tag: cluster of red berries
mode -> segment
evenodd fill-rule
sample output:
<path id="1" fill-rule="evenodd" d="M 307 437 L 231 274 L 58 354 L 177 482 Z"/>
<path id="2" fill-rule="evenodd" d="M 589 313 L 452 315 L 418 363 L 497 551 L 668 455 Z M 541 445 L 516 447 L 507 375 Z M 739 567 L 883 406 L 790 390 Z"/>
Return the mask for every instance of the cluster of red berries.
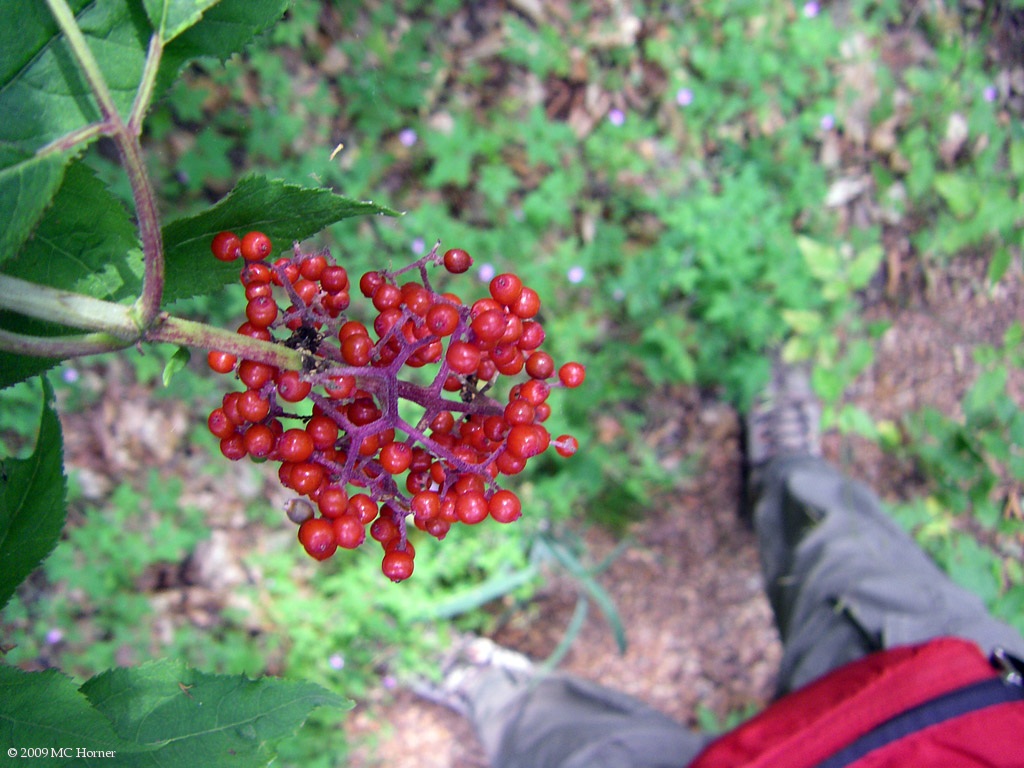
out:
<path id="1" fill-rule="evenodd" d="M 341 548 L 355 549 L 370 535 L 383 546 L 382 572 L 396 582 L 411 576 L 415 550 L 407 535 L 407 522 L 441 540 L 455 523 L 476 524 L 489 517 L 506 524 L 521 517 L 520 498 L 497 485 L 498 476 L 519 474 L 530 459 L 553 445 L 561 456 L 572 456 L 579 444 L 568 434 L 553 439 L 544 425 L 552 410 L 547 400 L 552 389 L 582 385 L 586 371 L 580 363 L 557 364 L 541 347 L 545 339 L 538 294 L 513 274 L 501 274 L 490 280 L 490 295 L 467 305 L 455 294 L 434 291 L 426 267 L 441 264 L 453 275 L 468 271 L 473 259 L 462 249 L 434 250 L 402 270 L 366 272 L 357 286 L 376 312 L 370 326 L 345 316 L 351 300 L 349 275 L 327 252 L 305 253 L 296 244 L 291 254 L 270 262 L 271 240 L 258 231 L 243 236 L 223 231 L 212 240 L 213 256 L 225 261 L 244 259 L 240 277 L 248 303 L 239 334 L 304 350 L 310 363 L 302 370 L 287 370 L 215 350 L 208 354 L 209 367 L 220 373 L 234 373 L 246 389 L 226 394 L 207 422 L 228 459 L 278 460 L 280 482 L 300 495 L 289 504 L 288 517 L 298 525 L 298 539 L 310 556 L 323 561 Z M 504 403 L 487 394 L 502 377 L 523 374 L 526 378 L 510 387 Z M 401 378 L 404 369 L 435 369 L 427 384 Z M 418 405 L 419 418 L 411 421 L 399 401 Z M 289 407 L 311 401 L 311 413 L 290 413 Z"/>

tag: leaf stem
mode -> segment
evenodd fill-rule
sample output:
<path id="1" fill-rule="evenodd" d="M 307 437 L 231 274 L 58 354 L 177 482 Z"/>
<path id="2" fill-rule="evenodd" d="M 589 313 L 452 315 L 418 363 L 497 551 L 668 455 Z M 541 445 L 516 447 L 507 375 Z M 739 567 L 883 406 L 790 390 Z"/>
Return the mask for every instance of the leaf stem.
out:
<path id="1" fill-rule="evenodd" d="M 101 70 L 88 45 L 83 34 L 78 26 L 74 15 L 65 0 L 46 0 L 51 12 L 65 36 L 104 117 L 109 121 L 115 116 L 119 119 L 115 104 Z"/>
<path id="2" fill-rule="evenodd" d="M 138 339 L 140 331 L 131 316 L 129 307 L 119 304 L 22 280 L 8 275 L 0 274 L 0 307 L 20 314 L 58 324 L 107 333 L 131 343 Z"/>
<path id="3" fill-rule="evenodd" d="M 29 336 L 0 329 L 0 349 L 31 356 L 65 359 L 71 357 L 82 356 L 114 351 L 131 346 L 132 342 L 106 333 L 96 333 L 48 337 Z"/>
<path id="4" fill-rule="evenodd" d="M 143 73 L 136 95 L 129 118 L 128 127 L 134 136 L 141 136 L 142 124 L 152 98 L 163 50 L 163 43 L 159 34 L 152 34 Z"/>

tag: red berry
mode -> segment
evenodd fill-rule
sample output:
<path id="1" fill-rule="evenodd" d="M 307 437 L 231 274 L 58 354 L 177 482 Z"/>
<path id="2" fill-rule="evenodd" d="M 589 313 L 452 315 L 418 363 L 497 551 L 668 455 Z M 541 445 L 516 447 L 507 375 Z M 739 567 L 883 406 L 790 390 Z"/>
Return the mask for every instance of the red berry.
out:
<path id="1" fill-rule="evenodd" d="M 308 554 L 318 560 L 324 560 L 332 556 L 336 551 L 338 544 L 331 522 L 322 518 L 308 519 L 300 525 L 298 532 L 298 539 Z"/>
<path id="2" fill-rule="evenodd" d="M 240 395 L 237 403 L 237 407 L 239 415 L 249 422 L 260 422 L 269 415 L 270 407 L 269 401 L 261 397 L 258 391 L 252 390 L 247 390 Z"/>
<path id="3" fill-rule="evenodd" d="M 394 475 L 401 474 L 408 469 L 412 461 L 412 449 L 407 443 L 401 442 L 392 442 L 381 448 L 378 461 L 387 473 Z"/>
<path id="4" fill-rule="evenodd" d="M 294 464 L 291 471 L 290 478 L 291 487 L 297 492 L 303 495 L 313 494 L 323 481 L 324 477 L 324 472 L 322 467 L 318 464 L 307 462 Z"/>
<path id="5" fill-rule="evenodd" d="M 357 321 L 351 320 L 345 322 L 340 328 L 338 333 L 339 341 L 344 341 L 348 336 L 357 335 L 368 336 L 369 334 L 365 325 Z"/>
<path id="6" fill-rule="evenodd" d="M 325 267 L 320 276 L 320 280 L 323 290 L 329 293 L 337 293 L 347 290 L 350 284 L 348 274 L 344 267 L 333 265 Z"/>
<path id="7" fill-rule="evenodd" d="M 294 403 L 302 401 L 310 392 L 312 388 L 312 384 L 301 379 L 300 374 L 296 371 L 285 371 L 277 378 L 277 390 L 281 398 L 288 402 Z"/>
<path id="8" fill-rule="evenodd" d="M 505 306 L 512 306 L 518 300 L 524 289 L 523 283 L 519 277 L 510 273 L 504 273 L 496 276 L 491 280 L 489 286 L 490 292 L 494 300 Z"/>
<path id="9" fill-rule="evenodd" d="M 365 540 L 366 536 L 365 527 L 358 517 L 345 513 L 333 520 L 333 529 L 338 546 L 347 549 L 357 549 Z"/>
<path id="10" fill-rule="evenodd" d="M 389 309 L 397 308 L 401 302 L 402 296 L 400 289 L 396 286 L 385 282 L 377 287 L 372 296 L 372 302 L 374 307 L 379 311 L 383 311 Z"/>
<path id="11" fill-rule="evenodd" d="M 258 296 L 250 300 L 246 308 L 246 317 L 253 326 L 267 328 L 276 320 L 279 311 L 276 302 L 272 296 Z"/>
<path id="12" fill-rule="evenodd" d="M 240 280 L 243 285 L 248 287 L 251 284 L 268 284 L 273 280 L 274 274 L 271 268 L 267 264 L 260 262 L 247 262 L 242 269 L 240 276 Z"/>
<path id="13" fill-rule="evenodd" d="M 228 417 L 223 408 L 215 408 L 210 414 L 208 418 L 208 427 L 211 433 L 216 437 L 222 439 L 228 438 L 236 432 L 237 425 Z"/>
<path id="14" fill-rule="evenodd" d="M 242 256 L 245 260 L 254 262 L 266 259 L 270 254 L 272 250 L 272 246 L 270 238 L 261 232 L 255 231 L 246 233 L 242 238 L 240 247 Z"/>
<path id="15" fill-rule="evenodd" d="M 400 536 L 400 531 L 397 523 L 389 516 L 383 515 L 390 510 L 386 506 L 380 516 L 370 525 L 370 536 L 380 543 L 385 543 Z"/>
<path id="16" fill-rule="evenodd" d="M 518 497 L 513 492 L 506 490 L 500 490 L 495 492 L 488 502 L 488 510 L 492 518 L 501 523 L 509 523 L 518 519 L 521 515 L 521 503 Z"/>
<path id="17" fill-rule="evenodd" d="M 578 449 L 578 442 L 575 437 L 568 435 L 560 435 L 554 442 L 556 452 L 563 457 L 569 457 L 575 454 Z"/>
<path id="18" fill-rule="evenodd" d="M 230 460 L 235 461 L 245 458 L 246 452 L 243 436 L 236 432 L 221 440 L 220 449 L 223 455 Z"/>
<path id="19" fill-rule="evenodd" d="M 527 374 L 533 378 L 542 380 L 549 378 L 553 375 L 555 368 L 554 360 L 549 354 L 543 351 L 534 351 L 526 360 L 525 366 Z"/>
<path id="20" fill-rule="evenodd" d="M 534 350 L 541 346 L 545 339 L 545 332 L 542 325 L 538 322 L 529 320 L 524 320 L 522 324 L 522 332 L 517 342 L 517 346 L 524 351 L 529 351 Z"/>
<path id="21" fill-rule="evenodd" d="M 345 489 L 338 485 L 329 485 L 322 489 L 317 499 L 317 504 L 320 511 L 323 516 L 329 518 L 338 518 L 347 511 L 349 503 L 349 498 Z"/>
<path id="22" fill-rule="evenodd" d="M 541 304 L 539 296 L 534 290 L 528 287 L 523 287 L 522 291 L 514 304 L 509 308 L 512 312 L 524 320 L 533 317 L 539 312 Z"/>
<path id="23" fill-rule="evenodd" d="M 227 262 L 235 260 L 241 255 L 241 240 L 232 232 L 225 231 L 216 234 L 211 243 L 211 250 L 214 256 L 219 260 Z"/>
<path id="24" fill-rule="evenodd" d="M 526 424 L 531 424 L 534 419 L 534 406 L 525 400 L 520 399 L 510 402 L 504 409 L 504 421 L 511 426 Z"/>
<path id="25" fill-rule="evenodd" d="M 367 272 L 362 275 L 359 282 L 359 287 L 364 296 L 371 298 L 374 294 L 377 288 L 385 282 L 384 274 L 380 272 Z"/>
<path id="26" fill-rule="evenodd" d="M 305 429 L 293 428 L 284 432 L 279 439 L 277 449 L 278 455 L 283 461 L 300 463 L 305 462 L 311 457 L 314 449 L 314 440 Z"/>
<path id="27" fill-rule="evenodd" d="M 515 457 L 525 460 L 542 453 L 546 447 L 538 425 L 516 425 L 511 428 L 507 437 L 506 450 Z"/>
<path id="28" fill-rule="evenodd" d="M 356 388 L 355 376 L 345 375 L 330 377 L 328 384 L 325 384 L 325 391 L 330 398 L 340 400 L 350 397 Z"/>
<path id="29" fill-rule="evenodd" d="M 300 273 L 302 277 L 312 281 L 319 280 L 327 266 L 327 262 L 325 257 L 321 255 L 315 255 L 302 261 L 299 267 Z"/>
<path id="30" fill-rule="evenodd" d="M 305 431 L 311 439 L 314 448 L 320 450 L 327 450 L 334 447 L 339 435 L 339 429 L 336 423 L 330 418 L 324 415 L 316 415 L 311 418 L 306 426 Z"/>
<path id="31" fill-rule="evenodd" d="M 359 493 L 350 497 L 348 512 L 356 516 L 360 521 L 364 525 L 371 523 L 377 517 L 378 511 L 378 505 L 368 495 Z"/>
<path id="32" fill-rule="evenodd" d="M 457 373 L 468 375 L 475 372 L 480 363 L 480 350 L 472 344 L 462 341 L 455 341 L 450 344 L 445 357 L 450 368 Z"/>
<path id="33" fill-rule="evenodd" d="M 272 340 L 272 336 L 270 332 L 267 328 L 255 326 L 251 323 L 247 321 L 237 328 L 237 333 L 241 335 L 266 341 Z"/>
<path id="34" fill-rule="evenodd" d="M 585 381 L 585 368 L 582 364 L 575 362 L 569 362 L 560 367 L 558 374 L 559 379 L 563 385 L 569 388 L 574 388 L 579 386 Z"/>
<path id="35" fill-rule="evenodd" d="M 410 502 L 410 508 L 414 515 L 415 519 L 422 520 L 426 520 L 437 517 L 440 512 L 441 503 L 439 494 L 434 491 L 425 490 L 417 493 L 413 496 Z"/>
<path id="36" fill-rule="evenodd" d="M 498 342 L 506 331 L 506 318 L 504 310 L 498 309 L 491 309 L 480 314 L 471 322 L 471 329 L 474 335 L 479 341 L 488 346 Z"/>
<path id="37" fill-rule="evenodd" d="M 341 356 L 348 365 L 358 367 L 366 366 L 370 361 L 374 345 L 368 336 L 362 335 L 354 334 L 345 338 L 341 344 Z"/>
<path id="38" fill-rule="evenodd" d="M 458 496 L 455 505 L 455 510 L 458 517 L 463 523 L 471 525 L 481 522 L 488 515 L 488 503 L 482 491 L 472 490 Z"/>
<path id="39" fill-rule="evenodd" d="M 274 448 L 276 440 L 276 436 L 271 428 L 264 424 L 254 424 L 245 430 L 243 437 L 244 443 L 247 453 L 252 456 L 258 458 L 265 458 L 271 454 Z"/>
<path id="40" fill-rule="evenodd" d="M 396 549 L 385 553 L 382 563 L 382 571 L 384 575 L 392 581 L 397 583 L 407 579 L 412 575 L 414 568 L 414 560 L 413 556 L 410 552 Z"/>
<path id="41" fill-rule="evenodd" d="M 425 318 L 425 325 L 434 335 L 442 337 L 447 336 L 454 332 L 458 324 L 459 318 L 459 313 L 456 307 L 445 302 L 438 302 L 429 309 Z"/>
<path id="42" fill-rule="evenodd" d="M 448 272 L 455 274 L 460 274 L 465 272 L 469 269 L 473 262 L 471 256 L 465 250 L 459 249 L 450 249 L 443 255 L 443 263 Z"/>
<path id="43" fill-rule="evenodd" d="M 218 373 L 225 374 L 233 370 L 238 358 L 232 354 L 215 350 L 211 350 L 208 354 L 207 359 L 209 367 L 214 371 Z"/>
<path id="44" fill-rule="evenodd" d="M 243 360 L 238 367 L 238 375 L 240 380 L 250 389 L 259 389 L 265 384 L 274 379 L 277 374 L 277 368 L 266 364 L 248 360 Z"/>

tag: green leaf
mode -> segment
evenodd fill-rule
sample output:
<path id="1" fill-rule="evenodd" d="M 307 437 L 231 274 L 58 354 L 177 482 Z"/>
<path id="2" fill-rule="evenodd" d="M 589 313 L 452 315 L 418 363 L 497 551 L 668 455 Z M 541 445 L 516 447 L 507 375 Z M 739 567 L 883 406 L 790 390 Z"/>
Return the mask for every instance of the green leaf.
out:
<path id="1" fill-rule="evenodd" d="M 995 249 L 990 260 L 987 272 L 987 277 L 990 285 L 994 285 L 1000 281 L 1006 272 L 1012 262 L 1012 254 L 1009 248 L 1001 246 Z"/>
<path id="2" fill-rule="evenodd" d="M 84 163 L 77 162 L 69 166 L 51 207 L 43 216 L 34 235 L 17 256 L 3 265 L 3 273 L 25 280 L 113 301 L 135 298 L 141 290 L 143 269 L 141 252 L 135 228 L 124 207 Z"/>
<path id="3" fill-rule="evenodd" d="M 241 676 L 213 675 L 197 671 L 176 660 L 161 660 L 130 669 L 115 669 L 92 678 L 80 690 L 109 721 L 118 737 L 146 750 L 117 761 L 118 765 L 143 766 L 201 766 L 205 768 L 266 764 L 273 758 L 274 742 L 294 733 L 315 707 L 351 708 L 351 702 L 314 684 L 265 678 L 254 680 Z"/>
<path id="4" fill-rule="evenodd" d="M 47 207 L 61 184 L 64 176 L 64 167 L 71 157 L 70 153 L 39 156 L 25 155 L 0 164 L 0 213 L 3 217 L 4 226 L 0 228 L 0 266 L 15 253 L 29 236 L 40 216 Z M 0 149 L 0 159 L 4 151 Z"/>
<path id="5" fill-rule="evenodd" d="M 66 515 L 65 504 L 66 484 L 62 465 L 63 447 L 60 423 L 54 409 L 54 393 L 48 381 L 43 377 L 43 407 L 36 447 L 32 455 L 25 459 L 7 459 L 2 462 L 3 481 L 0 485 L 0 606 L 5 605 L 17 587 L 51 551 L 59 539 Z"/>
<path id="6" fill-rule="evenodd" d="M 63 167 L 94 138 L 65 151 L 38 151 L 101 119 L 100 110 L 67 42 L 44 3 L 0 0 L 0 18 L 18 20 L 4 25 L 0 35 L 0 113 L 5 117 L 0 123 L 0 215 L 5 224 L 0 233 L 0 263 L 24 242 L 60 184 Z M 288 0 L 224 0 L 211 7 L 214 0 L 146 0 L 145 6 L 132 0 L 70 0 L 69 5 L 104 78 L 118 113 L 126 119 L 130 114 L 145 67 L 150 38 L 155 26 L 166 44 L 154 90 L 155 97 L 168 87 L 188 60 L 199 57 L 227 58 L 282 16 Z"/>
<path id="7" fill-rule="evenodd" d="M 796 240 L 798 249 L 813 276 L 824 282 L 834 279 L 840 270 L 842 261 L 839 253 L 836 248 L 814 240 L 805 236 L 798 236 Z"/>
<path id="8" fill-rule="evenodd" d="M 815 333 L 821 329 L 823 320 L 820 312 L 812 310 L 784 309 L 781 313 L 784 322 L 794 331 L 799 334 L 809 335 Z"/>
<path id="9" fill-rule="evenodd" d="M 850 287 L 857 289 L 865 287 L 877 272 L 884 257 L 884 251 L 881 245 L 873 244 L 859 252 L 850 263 L 847 270 Z"/>
<path id="10" fill-rule="evenodd" d="M 963 219 L 968 217 L 977 210 L 981 197 L 980 191 L 976 182 L 959 174 L 943 173 L 937 175 L 934 180 L 935 189 L 945 202 L 955 217 Z"/>
<path id="11" fill-rule="evenodd" d="M 619 613 L 612 597 L 602 585 L 598 583 L 570 549 L 559 543 L 548 539 L 537 540 L 554 558 L 561 565 L 566 569 L 585 591 L 587 596 L 595 602 L 604 614 L 615 639 L 620 652 L 624 653 L 627 646 L 625 631 Z"/>
<path id="12" fill-rule="evenodd" d="M 197 23 L 207 9 L 216 4 L 220 0 L 144 0 L 144 6 L 152 26 L 165 44 L 176 37 L 190 27 Z"/>
<path id="13" fill-rule="evenodd" d="M 211 255 L 209 244 L 215 234 L 225 230 L 236 231 L 240 236 L 251 230 L 262 231 L 270 237 L 277 252 L 290 249 L 293 242 L 308 238 L 333 223 L 358 215 L 398 215 L 395 211 L 370 202 L 360 202 L 336 194 L 325 188 L 309 188 L 256 176 L 250 176 L 241 180 L 232 192 L 213 207 L 199 214 L 171 222 L 163 230 L 166 265 L 165 301 L 169 301 L 212 292 L 237 279 L 239 267 L 235 264 L 216 261 Z"/>
<path id="14" fill-rule="evenodd" d="M 186 347 L 179 347 L 167 362 L 164 368 L 162 376 L 162 380 L 164 387 L 168 386 L 172 377 L 187 366 L 191 356 L 190 350 Z"/>
<path id="15" fill-rule="evenodd" d="M 77 748 L 99 752 L 116 751 L 118 756 L 107 761 L 121 765 L 128 745 L 121 741 L 114 732 L 109 721 L 77 690 L 74 682 L 56 669 L 31 673 L 7 666 L 0 666 L 0 744 L 5 752 L 9 748 L 38 748 L 47 750 L 46 757 L 31 759 L 33 766 L 91 765 L 84 760 L 75 761 Z M 61 749 L 69 749 L 71 753 L 60 754 Z"/>

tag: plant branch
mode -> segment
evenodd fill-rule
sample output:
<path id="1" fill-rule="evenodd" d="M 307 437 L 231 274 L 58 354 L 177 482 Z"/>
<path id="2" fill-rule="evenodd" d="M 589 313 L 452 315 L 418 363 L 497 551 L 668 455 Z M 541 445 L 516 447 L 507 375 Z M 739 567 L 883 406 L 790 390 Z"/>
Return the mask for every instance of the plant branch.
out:
<path id="1" fill-rule="evenodd" d="M 106 123 L 105 130 L 115 142 L 131 186 L 145 262 L 142 294 L 132 308 L 132 317 L 138 329 L 142 331 L 151 325 L 159 314 L 164 284 L 164 263 L 158 210 L 154 193 L 149 183 L 142 152 L 137 136 L 122 120 L 102 73 L 72 12 L 65 0 L 47 0 L 48 5 L 61 30 L 64 34 L 93 94 Z M 140 121 L 134 128 L 141 129 L 141 118 L 145 112 L 151 97 L 162 48 L 151 43 L 143 78 L 132 109 L 132 118 Z"/>
<path id="2" fill-rule="evenodd" d="M 0 274 L 0 307 L 20 314 L 58 324 L 107 333 L 133 344 L 139 337 L 140 330 L 132 319 L 128 306 L 29 282 L 11 276 Z"/>
<path id="3" fill-rule="evenodd" d="M 275 366 L 282 369 L 303 371 L 305 359 L 314 359 L 306 353 L 283 345 L 251 338 L 228 330 L 164 314 L 158 317 L 154 325 L 142 335 L 145 341 L 173 343 L 194 348 L 227 352 L 242 358 Z"/>
<path id="4" fill-rule="evenodd" d="M 0 329 L 0 348 L 15 353 L 33 356 L 65 359 L 71 357 L 82 356 L 114 351 L 131 346 L 132 342 L 106 333 L 44 337 L 29 336 Z"/>

